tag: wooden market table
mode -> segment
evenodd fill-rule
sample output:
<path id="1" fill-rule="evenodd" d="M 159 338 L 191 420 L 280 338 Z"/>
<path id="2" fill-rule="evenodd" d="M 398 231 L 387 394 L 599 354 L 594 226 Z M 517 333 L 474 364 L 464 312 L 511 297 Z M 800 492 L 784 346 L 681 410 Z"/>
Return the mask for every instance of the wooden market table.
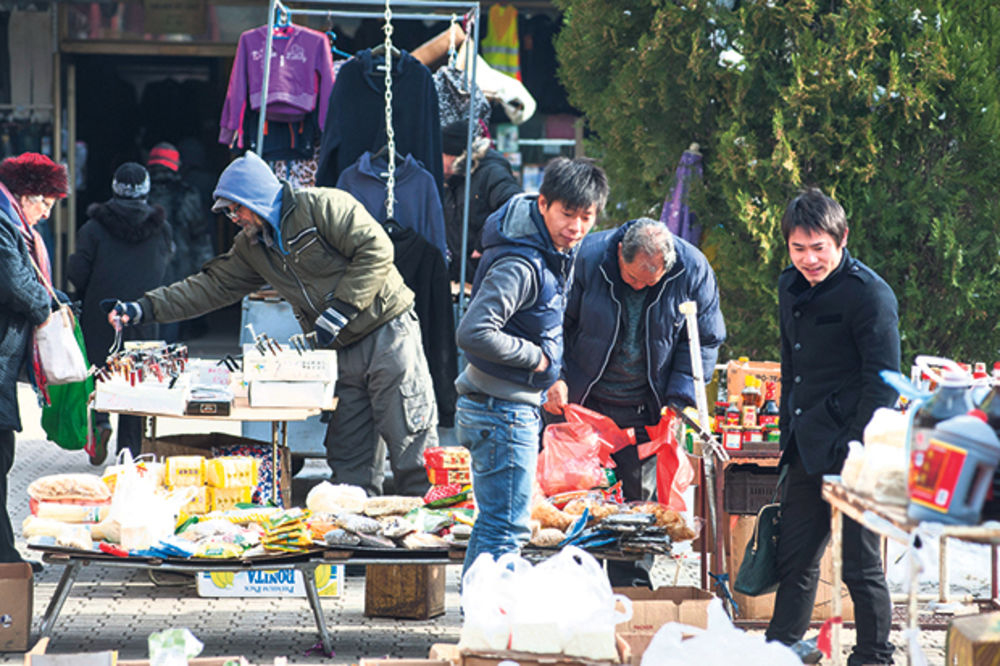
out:
<path id="1" fill-rule="evenodd" d="M 275 479 L 272 485 L 272 500 L 276 505 L 278 492 L 277 471 L 279 467 L 279 447 L 287 447 L 288 429 L 288 421 L 302 421 L 326 411 L 335 409 L 338 400 L 335 396 L 329 405 L 323 408 L 299 408 L 251 407 L 245 397 L 236 397 L 228 415 L 207 414 L 180 414 L 147 410 L 105 409 L 108 413 L 132 415 L 148 419 L 148 429 L 150 440 L 155 443 L 157 418 L 167 418 L 189 420 L 194 422 L 213 421 L 240 422 L 271 422 L 271 445 L 272 467 L 275 472 Z M 144 424 L 143 431 L 148 430 Z"/>
<path id="2" fill-rule="evenodd" d="M 841 588 L 842 580 L 842 537 L 843 515 L 847 516 L 874 532 L 905 545 L 910 545 L 912 536 L 920 524 L 908 518 L 904 507 L 883 505 L 844 487 L 839 476 L 825 476 L 821 495 L 831 505 L 831 535 L 833 558 L 832 604 L 834 617 L 840 617 L 842 612 Z M 952 538 L 991 546 L 991 602 L 998 603 L 998 548 L 1000 544 L 1000 528 L 980 526 L 962 526 L 944 525 L 940 533 L 939 594 L 942 601 L 947 601 L 948 588 L 947 539 Z M 907 605 L 907 627 L 911 634 L 918 630 L 917 593 L 919 572 L 912 566 L 909 572 L 909 587 Z M 841 662 L 841 625 L 836 623 L 832 625 L 832 664 L 839 666 Z M 908 663 L 912 663 L 912 655 L 908 655 Z"/>

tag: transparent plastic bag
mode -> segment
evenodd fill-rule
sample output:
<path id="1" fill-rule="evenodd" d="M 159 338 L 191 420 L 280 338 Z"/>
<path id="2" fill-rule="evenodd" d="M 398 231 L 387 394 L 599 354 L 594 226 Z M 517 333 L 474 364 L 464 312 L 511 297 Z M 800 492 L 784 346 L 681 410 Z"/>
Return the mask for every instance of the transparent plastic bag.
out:
<path id="1" fill-rule="evenodd" d="M 510 635 L 510 620 L 507 610 L 510 600 L 512 570 L 507 569 L 507 560 L 502 564 L 494 559 L 489 553 L 481 553 L 465 573 L 462 582 L 461 602 L 464 618 L 459 644 L 460 649 L 477 650 L 504 650 L 508 648 Z"/>

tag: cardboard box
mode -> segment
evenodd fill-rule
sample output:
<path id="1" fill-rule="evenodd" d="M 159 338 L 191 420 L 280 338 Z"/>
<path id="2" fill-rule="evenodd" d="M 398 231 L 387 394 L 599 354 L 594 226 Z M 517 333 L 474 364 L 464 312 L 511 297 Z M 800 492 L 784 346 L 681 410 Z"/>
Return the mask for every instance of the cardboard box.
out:
<path id="1" fill-rule="evenodd" d="M 457 645 L 443 644 L 436 644 L 431 647 L 430 657 L 442 660 L 446 663 L 455 666 L 497 666 L 505 662 L 513 662 L 521 666 L 614 666 L 618 664 L 632 664 L 632 657 L 629 645 L 620 635 L 615 635 L 619 656 L 618 661 L 595 661 L 571 656 L 555 654 L 539 654 L 510 651 L 460 651 Z"/>
<path id="2" fill-rule="evenodd" d="M 445 659 L 362 659 L 358 666 L 455 666 L 451 662 Z"/>
<path id="3" fill-rule="evenodd" d="M 417 564 L 395 565 L 367 565 L 366 570 L 364 616 L 369 617 L 390 617 L 414 619 L 428 619 L 444 614 L 445 610 L 444 600 L 445 592 L 446 565 Z"/>
<path id="4" fill-rule="evenodd" d="M 144 437 L 142 443 L 142 453 L 153 453 L 158 457 L 200 455 L 208 457 L 213 457 L 213 448 L 232 447 L 240 445 L 250 445 L 263 448 L 269 457 L 272 443 L 223 433 L 201 433 L 164 436 L 153 440 Z M 280 497 L 285 507 L 290 507 L 292 494 L 291 482 L 292 476 L 291 452 L 288 447 L 279 447 L 280 465 Z"/>
<path id="5" fill-rule="evenodd" d="M 734 580 L 744 555 L 746 544 L 752 536 L 756 517 L 752 515 L 730 516 L 728 561 L 729 565 L 730 581 Z M 812 617 L 813 621 L 824 621 L 832 616 L 832 558 L 830 546 L 828 545 L 821 560 L 820 567 L 820 575 Z M 739 615 L 736 620 L 769 620 L 773 613 L 775 593 L 752 597 L 733 592 L 733 596 L 739 607 Z M 843 621 L 854 621 L 853 605 L 846 584 L 841 586 L 842 610 Z"/>
<path id="6" fill-rule="evenodd" d="M 33 575 L 29 563 L 0 563 L 0 652 L 26 652 L 31 646 L 31 628 L 33 612 Z"/>
<path id="7" fill-rule="evenodd" d="M 745 377 L 749 375 L 761 380 L 763 389 L 763 382 L 771 381 L 775 384 L 775 401 L 779 403 L 781 390 L 780 375 L 780 362 L 773 362 L 751 361 L 744 364 L 737 361 L 729 361 L 726 370 L 727 392 L 729 396 L 740 395 L 745 385 Z"/>
<path id="8" fill-rule="evenodd" d="M 666 623 L 677 622 L 701 628 L 707 628 L 707 614 L 709 603 L 714 597 L 713 593 L 692 586 L 662 587 L 655 590 L 641 587 L 613 587 L 614 592 L 628 597 L 632 602 L 633 613 L 630 621 L 617 625 L 618 633 L 643 632 L 655 632 Z"/>
<path id="9" fill-rule="evenodd" d="M 253 570 L 233 572 L 197 572 L 197 592 L 200 597 L 305 597 L 306 593 L 304 577 L 301 571 L 289 568 L 272 570 Z M 344 583 L 344 565 L 318 565 L 315 570 L 317 591 L 320 597 L 339 597 Z"/>
<path id="10" fill-rule="evenodd" d="M 1000 612 L 995 612 L 953 619 L 949 625 L 946 642 L 946 666 L 977 666 L 991 664 L 1000 664 Z"/>

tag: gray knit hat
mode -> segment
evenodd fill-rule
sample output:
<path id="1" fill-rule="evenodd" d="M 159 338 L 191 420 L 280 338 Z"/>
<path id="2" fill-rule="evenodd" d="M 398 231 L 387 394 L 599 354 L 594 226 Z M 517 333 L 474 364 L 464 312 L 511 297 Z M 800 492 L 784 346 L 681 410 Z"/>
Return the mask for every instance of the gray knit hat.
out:
<path id="1" fill-rule="evenodd" d="M 127 162 L 118 167 L 113 177 L 112 190 L 115 197 L 123 199 L 145 199 L 150 191 L 150 181 L 148 172 L 145 167 L 135 162 Z"/>

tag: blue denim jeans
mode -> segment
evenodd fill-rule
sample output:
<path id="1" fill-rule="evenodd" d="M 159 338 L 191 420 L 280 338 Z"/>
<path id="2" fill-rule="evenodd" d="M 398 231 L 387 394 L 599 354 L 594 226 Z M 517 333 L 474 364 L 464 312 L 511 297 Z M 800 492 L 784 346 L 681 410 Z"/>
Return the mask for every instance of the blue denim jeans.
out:
<path id="1" fill-rule="evenodd" d="M 530 537 L 529 521 L 532 484 L 536 470 L 541 422 L 538 408 L 532 405 L 488 397 L 481 401 L 463 395 L 458 398 L 456 405 L 456 434 L 459 444 L 468 448 L 471 454 L 473 491 L 479 512 L 469 542 L 463 566 L 463 575 L 479 554 L 486 552 L 497 558 L 506 552 L 518 552 Z"/>

